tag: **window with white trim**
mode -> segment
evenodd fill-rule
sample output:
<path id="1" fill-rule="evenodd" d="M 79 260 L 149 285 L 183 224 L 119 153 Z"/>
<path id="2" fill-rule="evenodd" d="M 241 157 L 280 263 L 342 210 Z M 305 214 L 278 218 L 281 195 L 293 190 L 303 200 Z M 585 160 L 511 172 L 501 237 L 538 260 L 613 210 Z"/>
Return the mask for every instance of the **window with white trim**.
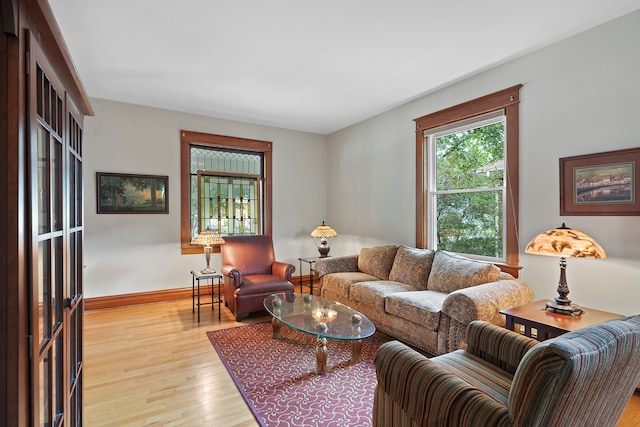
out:
<path id="1" fill-rule="evenodd" d="M 505 117 L 503 111 L 473 118 L 424 132 L 426 159 L 430 173 L 426 174 L 428 193 L 428 213 L 427 217 L 428 231 L 428 247 L 505 263 L 505 184 Z"/>

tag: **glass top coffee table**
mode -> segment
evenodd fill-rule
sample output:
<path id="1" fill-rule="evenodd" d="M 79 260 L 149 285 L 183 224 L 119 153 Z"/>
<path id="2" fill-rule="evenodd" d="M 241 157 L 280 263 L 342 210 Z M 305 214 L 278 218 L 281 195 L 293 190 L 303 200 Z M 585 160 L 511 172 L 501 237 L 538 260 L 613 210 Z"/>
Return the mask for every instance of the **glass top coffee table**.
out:
<path id="1" fill-rule="evenodd" d="M 282 339 L 281 326 L 283 324 L 300 331 L 317 337 L 316 344 L 316 374 L 323 375 L 327 372 L 326 362 L 327 356 L 326 339 L 352 341 L 352 363 L 359 363 L 361 359 L 362 340 L 371 336 L 375 333 L 375 327 L 371 321 L 359 312 L 341 303 L 320 297 L 307 294 L 289 293 L 279 293 L 268 296 L 264 301 L 265 308 L 272 315 L 273 339 Z"/>

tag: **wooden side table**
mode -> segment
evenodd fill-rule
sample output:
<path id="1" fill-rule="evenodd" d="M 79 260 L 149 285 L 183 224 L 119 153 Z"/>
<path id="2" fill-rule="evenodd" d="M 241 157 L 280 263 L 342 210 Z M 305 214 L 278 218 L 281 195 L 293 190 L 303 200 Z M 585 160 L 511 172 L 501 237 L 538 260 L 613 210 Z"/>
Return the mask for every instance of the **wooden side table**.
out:
<path id="1" fill-rule="evenodd" d="M 584 328 L 599 323 L 617 318 L 624 317 L 621 315 L 583 307 L 584 311 L 581 316 L 575 317 L 556 313 L 545 310 L 545 304 L 551 300 L 541 300 L 524 305 L 499 311 L 506 316 L 506 327 L 529 337 L 534 338 L 540 341 L 556 337 L 562 334 Z"/>

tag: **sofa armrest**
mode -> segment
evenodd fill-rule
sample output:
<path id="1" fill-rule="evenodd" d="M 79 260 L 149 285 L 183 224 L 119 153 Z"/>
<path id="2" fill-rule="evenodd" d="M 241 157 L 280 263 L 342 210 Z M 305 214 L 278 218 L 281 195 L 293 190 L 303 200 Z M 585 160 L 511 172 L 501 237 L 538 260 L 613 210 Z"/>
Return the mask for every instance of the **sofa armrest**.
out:
<path id="1" fill-rule="evenodd" d="M 314 266 L 314 270 L 320 279 L 325 275 L 340 272 L 358 272 L 358 259 L 359 255 L 348 255 L 350 256 L 330 257 L 321 258 L 317 260 Z"/>
<path id="2" fill-rule="evenodd" d="M 382 345 L 376 353 L 375 360 L 376 372 L 378 384 L 374 393 L 373 425 L 377 427 L 384 426 L 391 427 L 394 422 L 401 420 L 406 425 L 434 426 L 439 425 L 464 425 L 464 420 L 491 421 L 488 425 L 503 425 L 508 419 L 506 408 L 464 381 L 435 361 L 430 360 L 425 356 L 397 341 L 390 341 Z M 396 411 L 401 411 L 392 417 L 388 415 Z"/>
<path id="3" fill-rule="evenodd" d="M 272 266 L 272 274 L 282 278 L 288 281 L 291 281 L 291 277 L 295 270 L 295 266 L 289 263 L 275 261 Z"/>
<path id="4" fill-rule="evenodd" d="M 514 374 L 521 360 L 528 351 L 538 343 L 538 341 L 502 327 L 483 321 L 474 321 L 468 324 L 466 332 L 467 351 L 500 368 Z"/>
<path id="5" fill-rule="evenodd" d="M 505 317 L 499 312 L 504 309 L 526 304 L 533 301 L 533 292 L 522 280 L 501 280 L 458 290 L 451 293 L 445 298 L 442 307 L 442 312 L 461 324 L 466 325 L 474 320 L 483 320 L 498 325 L 505 326 Z"/>

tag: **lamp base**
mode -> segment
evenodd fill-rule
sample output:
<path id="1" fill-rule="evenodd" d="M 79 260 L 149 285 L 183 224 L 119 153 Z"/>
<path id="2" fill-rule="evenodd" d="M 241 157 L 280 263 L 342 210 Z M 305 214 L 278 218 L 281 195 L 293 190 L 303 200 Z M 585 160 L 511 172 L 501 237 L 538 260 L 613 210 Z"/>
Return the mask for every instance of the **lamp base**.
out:
<path id="1" fill-rule="evenodd" d="M 545 309 L 554 313 L 576 317 L 580 316 L 583 313 L 582 309 L 570 303 L 560 303 L 557 301 L 551 302 L 546 303 Z"/>
<path id="2" fill-rule="evenodd" d="M 201 274 L 215 274 L 216 272 L 216 270 L 212 268 L 208 267 L 207 267 L 200 271 Z"/>
<path id="3" fill-rule="evenodd" d="M 320 258 L 328 257 L 328 254 L 330 250 L 330 247 L 324 247 L 320 246 L 319 245 L 318 250 L 320 254 Z"/>

